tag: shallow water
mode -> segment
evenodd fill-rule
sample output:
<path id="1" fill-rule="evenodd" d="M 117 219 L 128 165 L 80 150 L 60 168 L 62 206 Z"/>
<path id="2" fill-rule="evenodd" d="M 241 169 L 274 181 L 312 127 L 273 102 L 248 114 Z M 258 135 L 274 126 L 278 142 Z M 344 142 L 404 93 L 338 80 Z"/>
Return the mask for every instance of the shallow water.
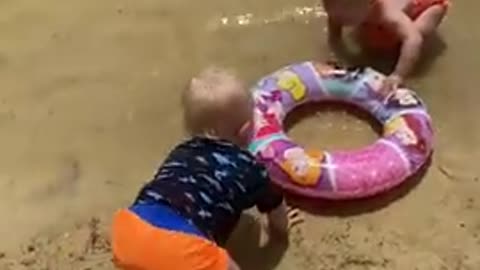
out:
<path id="1" fill-rule="evenodd" d="M 113 210 L 131 201 L 143 181 L 147 180 L 164 155 L 182 136 L 178 103 L 179 92 L 192 74 L 208 64 L 217 63 L 234 67 L 249 83 L 287 63 L 311 59 L 325 60 L 330 57 L 325 41 L 324 17 L 321 9 L 314 9 L 316 1 L 226 1 L 144 0 L 62 1 L 5 0 L 0 3 L 0 79 L 2 86 L 0 93 L 0 150 L 0 190 L 1 194 L 0 249 L 14 248 L 33 234 L 65 228 L 86 217 Z M 436 150 L 430 170 L 420 183 L 389 205 L 338 218 L 339 213 L 324 213 L 318 217 L 308 216 L 305 231 L 311 248 L 289 252 L 277 269 L 312 269 L 329 252 L 353 253 L 355 258 L 375 254 L 388 259 L 385 269 L 446 269 L 479 269 L 480 231 L 479 169 L 477 164 L 480 157 L 480 125 L 475 115 L 480 115 L 478 83 L 480 33 L 476 28 L 479 4 L 475 1 L 456 1 L 440 31 L 446 48 L 429 54 L 438 54 L 410 84 L 429 105 L 436 129 Z M 353 117 L 338 113 L 328 113 L 299 122 L 290 133 L 306 145 L 317 147 L 356 147 L 372 142 L 376 135 L 369 126 Z M 384 269 L 379 266 L 358 266 L 351 262 L 337 269 Z M 341 238 L 347 225 L 352 227 L 347 238 Z M 344 239 L 341 244 L 335 244 L 334 237 Z M 377 247 L 380 240 L 386 242 L 386 247 Z"/>

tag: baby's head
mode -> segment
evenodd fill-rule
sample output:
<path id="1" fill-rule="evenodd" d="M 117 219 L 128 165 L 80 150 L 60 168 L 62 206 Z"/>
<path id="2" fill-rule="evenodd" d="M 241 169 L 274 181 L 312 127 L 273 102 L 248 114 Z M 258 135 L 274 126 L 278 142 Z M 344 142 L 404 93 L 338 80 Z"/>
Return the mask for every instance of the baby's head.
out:
<path id="1" fill-rule="evenodd" d="M 216 137 L 228 140 L 242 146 L 248 143 L 249 132 L 249 128 L 253 115 L 253 102 L 251 93 L 237 77 L 230 71 L 216 67 L 209 67 L 192 79 L 189 85 L 183 93 L 182 100 L 185 124 L 187 129 L 191 135 L 204 135 Z"/>

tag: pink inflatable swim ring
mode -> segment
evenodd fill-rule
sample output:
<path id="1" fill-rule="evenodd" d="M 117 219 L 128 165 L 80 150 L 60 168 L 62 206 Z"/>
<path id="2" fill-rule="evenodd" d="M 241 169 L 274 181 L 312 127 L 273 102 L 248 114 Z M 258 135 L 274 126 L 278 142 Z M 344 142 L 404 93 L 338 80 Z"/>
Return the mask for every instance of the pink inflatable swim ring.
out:
<path id="1" fill-rule="evenodd" d="M 253 90 L 255 105 L 253 129 L 254 133 L 249 149 L 267 168 L 274 183 L 292 193 L 306 197 L 332 199 L 350 199 L 368 197 L 393 188 L 414 174 L 426 163 L 432 152 L 433 133 L 430 118 L 424 104 L 413 91 L 402 88 L 385 95 L 379 91 L 385 76 L 370 68 L 343 69 L 324 64 L 312 62 L 306 62 L 288 66 L 261 79 Z M 383 126 L 383 136 L 373 144 L 357 150 L 328 152 L 305 149 L 290 139 L 283 130 L 283 121 L 287 113 L 303 103 L 333 101 L 353 104 L 372 114 Z"/>

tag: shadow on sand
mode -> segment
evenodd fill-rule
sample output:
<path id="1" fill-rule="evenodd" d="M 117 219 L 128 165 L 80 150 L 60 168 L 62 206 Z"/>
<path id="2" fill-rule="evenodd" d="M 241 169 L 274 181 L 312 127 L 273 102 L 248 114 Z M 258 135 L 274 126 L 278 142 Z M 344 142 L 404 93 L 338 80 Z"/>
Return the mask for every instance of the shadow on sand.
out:
<path id="1" fill-rule="evenodd" d="M 277 242 L 273 243 L 269 241 L 262 247 L 260 243 L 262 228 L 260 222 L 251 215 L 249 214 L 243 214 L 238 225 L 227 243 L 227 249 L 234 259 L 239 265 L 242 270 L 273 270 L 279 263 L 288 246 L 288 242 Z"/>

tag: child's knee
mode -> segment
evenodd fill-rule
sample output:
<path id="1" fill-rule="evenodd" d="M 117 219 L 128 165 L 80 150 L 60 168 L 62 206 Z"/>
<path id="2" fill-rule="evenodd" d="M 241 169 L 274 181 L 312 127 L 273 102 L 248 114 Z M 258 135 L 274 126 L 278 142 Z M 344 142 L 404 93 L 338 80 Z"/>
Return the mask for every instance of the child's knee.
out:
<path id="1" fill-rule="evenodd" d="M 448 6 L 447 5 L 437 4 L 438 5 L 434 5 L 429 8 L 428 8 L 426 12 L 430 12 L 429 13 L 433 20 L 436 20 L 441 21 L 445 16 L 448 10 Z"/>

